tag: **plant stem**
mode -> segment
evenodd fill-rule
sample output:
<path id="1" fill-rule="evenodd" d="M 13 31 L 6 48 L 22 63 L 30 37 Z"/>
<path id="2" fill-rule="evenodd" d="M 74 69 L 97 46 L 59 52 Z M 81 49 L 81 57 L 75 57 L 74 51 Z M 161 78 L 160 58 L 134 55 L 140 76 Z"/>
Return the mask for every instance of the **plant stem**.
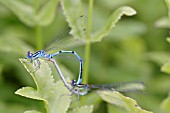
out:
<path id="1" fill-rule="evenodd" d="M 42 30 L 40 26 L 38 25 L 37 24 L 35 28 L 36 40 L 36 49 L 39 50 L 43 48 L 43 44 L 42 35 Z"/>
<path id="2" fill-rule="evenodd" d="M 83 75 L 84 79 L 84 83 L 88 83 L 88 79 L 89 67 L 90 57 L 91 45 L 89 41 L 91 39 L 91 35 L 90 35 L 92 28 L 92 19 L 93 5 L 93 0 L 89 0 L 89 4 L 88 17 L 88 23 L 87 32 L 88 30 L 87 42 L 85 46 L 85 59 L 86 61 L 84 67 L 84 74 Z"/>
<path id="3" fill-rule="evenodd" d="M 36 24 L 35 27 L 35 31 L 36 45 L 36 49 L 39 50 L 43 48 L 43 44 L 42 35 L 42 30 L 40 26 L 36 23 L 36 17 L 37 17 L 39 11 L 40 1 L 39 0 L 35 0 L 35 24 Z"/>

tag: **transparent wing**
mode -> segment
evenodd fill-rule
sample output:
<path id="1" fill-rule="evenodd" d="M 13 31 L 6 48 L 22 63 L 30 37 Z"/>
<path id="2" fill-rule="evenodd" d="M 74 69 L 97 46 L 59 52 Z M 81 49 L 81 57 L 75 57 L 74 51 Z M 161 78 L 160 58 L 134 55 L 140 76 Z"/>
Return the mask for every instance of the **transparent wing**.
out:
<path id="1" fill-rule="evenodd" d="M 145 87 L 143 82 L 117 82 L 119 83 L 105 84 L 100 84 L 102 85 L 98 84 L 94 85 L 89 85 L 90 89 L 93 90 L 109 90 L 121 92 L 128 93 L 137 93 L 141 92 L 139 93 L 144 93 L 144 91 Z"/>
<path id="2" fill-rule="evenodd" d="M 66 49 L 82 45 L 87 41 L 85 41 L 87 36 L 87 18 L 84 16 L 79 16 L 78 18 L 74 19 L 69 19 L 69 26 L 65 28 L 63 33 L 59 34 L 49 45 L 50 46 L 46 47 L 45 51 L 48 51 L 57 50 L 57 51 Z"/>

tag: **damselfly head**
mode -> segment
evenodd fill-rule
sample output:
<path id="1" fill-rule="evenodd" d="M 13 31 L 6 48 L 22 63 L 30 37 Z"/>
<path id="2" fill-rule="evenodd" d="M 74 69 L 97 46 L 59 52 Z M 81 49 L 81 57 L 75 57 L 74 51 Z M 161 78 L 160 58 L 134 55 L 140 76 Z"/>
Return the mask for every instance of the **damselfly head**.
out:
<path id="1" fill-rule="evenodd" d="M 76 80 L 72 80 L 71 85 L 72 86 L 76 86 Z"/>
<path id="2" fill-rule="evenodd" d="M 28 59 L 32 59 L 32 57 L 33 53 L 32 53 L 29 51 L 28 51 L 26 56 Z"/>

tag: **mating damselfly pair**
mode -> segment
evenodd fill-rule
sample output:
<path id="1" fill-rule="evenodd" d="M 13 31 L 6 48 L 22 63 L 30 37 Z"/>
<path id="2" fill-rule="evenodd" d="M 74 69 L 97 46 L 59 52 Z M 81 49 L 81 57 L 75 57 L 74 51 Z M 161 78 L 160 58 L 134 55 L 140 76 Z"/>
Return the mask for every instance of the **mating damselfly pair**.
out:
<path id="1" fill-rule="evenodd" d="M 50 45 L 47 49 L 36 52 L 35 53 L 27 52 L 27 59 L 30 59 L 30 62 L 33 63 L 34 68 L 36 68 L 32 71 L 35 72 L 40 68 L 41 64 L 39 60 L 39 58 L 43 58 L 52 62 L 55 66 L 64 84 L 72 94 L 77 94 L 79 98 L 80 95 L 85 95 L 89 93 L 90 91 L 94 91 L 99 94 L 104 94 L 103 91 L 120 92 L 138 92 L 143 91 L 145 87 L 144 86 L 143 82 L 132 82 L 118 83 L 108 84 L 98 85 L 94 85 L 82 84 L 82 78 L 83 64 L 82 60 L 79 56 L 75 51 L 69 51 L 59 50 L 59 51 L 52 54 L 45 53 L 50 50 L 60 49 L 65 49 L 66 45 L 64 48 L 61 47 L 66 44 L 61 43 L 63 38 L 64 40 L 68 40 L 68 47 L 70 47 L 75 46 L 70 42 L 76 41 L 78 41 L 75 39 L 74 41 L 74 38 L 71 38 L 71 35 L 65 35 L 65 37 L 62 37 L 60 38 L 61 40 L 57 39 L 53 42 Z M 78 80 L 72 80 L 69 84 L 66 80 L 55 60 L 54 57 L 60 55 L 58 54 L 65 53 L 74 54 L 79 61 L 80 63 L 80 68 Z M 85 36 L 85 32 L 86 28 L 81 26 L 81 30 L 80 28 L 79 31 L 75 32 L 74 30 L 73 33 L 77 33 L 83 35 L 81 36 Z M 83 22 L 72 22 L 78 24 Z M 80 16 L 80 18 L 83 18 L 83 16 Z M 72 30 L 71 29 L 69 33 L 73 31 Z M 71 40 L 73 39 L 73 41 L 69 41 L 70 40 Z M 117 99 L 114 97 L 113 97 L 113 98 Z M 119 99 L 120 101 L 122 100 L 120 99 Z M 68 37 L 70 38 L 67 38 Z M 100 92 L 101 91 L 103 92 Z"/>

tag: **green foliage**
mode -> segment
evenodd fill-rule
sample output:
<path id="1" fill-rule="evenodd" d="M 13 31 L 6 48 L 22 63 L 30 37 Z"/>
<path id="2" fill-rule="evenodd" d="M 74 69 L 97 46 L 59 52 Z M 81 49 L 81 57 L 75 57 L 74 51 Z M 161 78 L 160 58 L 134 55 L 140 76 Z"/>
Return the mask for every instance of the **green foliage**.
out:
<path id="1" fill-rule="evenodd" d="M 74 37 L 82 38 L 80 39 L 85 40 L 93 42 L 101 41 L 102 39 L 103 38 L 109 34 L 111 30 L 115 25 L 121 18 L 124 15 L 131 16 L 137 13 L 136 12 L 136 11 L 130 7 L 126 6 L 124 6 L 119 8 L 115 11 L 113 11 L 113 12 L 108 19 L 102 29 L 97 30 L 95 33 L 89 33 L 87 30 L 86 34 L 85 34 L 81 36 L 75 36 L 73 33 Z M 73 13 L 75 17 L 79 17 L 77 16 L 84 14 L 83 12 L 82 1 L 80 0 L 76 0 L 73 4 L 72 0 L 64 0 L 60 3 L 62 3 L 64 13 L 68 22 L 69 22 L 71 27 L 72 27 L 73 31 L 74 34 L 74 31 L 78 31 L 79 30 L 77 29 L 82 29 L 82 27 L 86 28 L 88 26 L 82 25 L 81 26 L 81 28 L 79 26 L 80 24 L 76 25 L 72 25 L 71 19 L 73 18 Z M 89 35 L 91 35 L 90 37 L 92 38 L 89 39 L 84 37 L 90 36 Z M 76 10 L 75 8 L 76 6 Z"/>
<path id="2" fill-rule="evenodd" d="M 52 73 L 50 68 L 49 68 L 48 64 L 41 60 L 41 69 L 40 69 L 33 74 L 34 73 L 30 73 L 36 85 L 36 89 L 31 87 L 24 87 L 20 89 L 15 92 L 17 94 L 25 97 L 44 101 L 45 106 L 46 110 L 47 113 L 66 113 L 69 107 L 71 102 L 70 98 L 70 94 L 66 87 L 64 85 L 60 79 L 60 81 L 54 82 L 53 76 L 50 74 Z M 29 61 L 25 59 L 20 59 L 21 62 L 27 70 L 29 72 L 35 68 L 29 63 L 24 63 Z M 93 107 L 91 106 L 92 107 L 84 106 L 86 107 L 82 107 L 79 111 L 79 109 L 75 109 L 70 113 L 80 112 L 80 110 L 82 110 L 86 113 L 91 113 Z M 39 113 L 36 111 L 26 111 L 29 113 Z"/>
<path id="3" fill-rule="evenodd" d="M 25 87 L 16 91 L 16 94 L 30 98 L 39 100 L 43 100 L 45 104 L 47 113 L 63 113 L 67 111 L 70 103 L 70 97 L 68 96 L 62 96 L 65 95 L 69 95 L 69 94 L 68 90 L 64 86 L 61 81 L 59 82 L 54 83 L 54 80 L 52 74 L 51 76 L 51 71 L 48 65 L 43 61 L 41 61 L 41 69 L 36 72 L 34 73 L 36 74 L 31 74 L 31 75 L 33 79 L 36 84 L 37 88 L 36 89 L 29 87 Z M 22 62 L 29 62 L 26 60 L 21 60 L 21 61 L 26 68 L 28 72 L 29 72 L 34 69 L 32 65 L 25 63 Z"/>
<path id="4" fill-rule="evenodd" d="M 30 73 L 33 79 L 36 84 L 37 89 L 30 87 L 24 87 L 20 89 L 15 92 L 17 94 L 25 97 L 44 101 L 47 113 L 59 113 L 57 112 L 63 113 L 67 111 L 71 101 L 69 96 L 67 96 L 71 94 L 69 92 L 61 81 L 54 82 L 53 76 L 51 74 L 51 70 L 48 65 L 48 64 L 41 60 L 41 69 L 40 69 L 34 73 Z M 144 110 L 143 110 L 137 105 L 136 101 L 128 97 L 126 97 L 117 92 L 110 91 L 96 91 L 96 93 L 102 97 L 102 99 L 109 103 L 122 107 L 126 109 L 130 112 L 138 113 L 139 111 L 142 113 L 148 112 Z M 70 111 L 71 113 L 78 112 L 91 113 L 93 108 L 92 106 L 90 107 L 84 106 L 86 107 L 79 108 L 81 109 L 76 108 L 72 111 Z M 35 68 L 30 63 L 26 63 L 29 61 L 25 59 L 20 59 L 21 62 L 27 70 L 29 72 Z M 38 112 L 36 111 L 28 111 L 31 113 Z"/>
<path id="5" fill-rule="evenodd" d="M 12 11 L 22 22 L 28 26 L 33 26 L 37 25 L 44 26 L 49 25 L 54 19 L 55 15 L 56 7 L 58 3 L 58 0 L 52 0 L 45 3 L 44 4 L 41 8 L 40 10 L 39 8 L 37 13 L 36 9 L 37 11 L 36 7 L 33 6 L 23 2 L 24 1 L 14 0 L 7 0 L 5 1 L 1 0 L 0 2 L 2 3 Z"/>
<path id="6" fill-rule="evenodd" d="M 6 6 L 17 15 L 17 16 L 21 21 L 27 25 L 32 26 L 34 25 L 33 21 L 34 23 L 34 17 L 33 19 L 34 15 L 34 11 L 32 7 L 27 4 L 24 3 L 17 0 L 12 1 L 10 0 L 5 1 L 1 0 L 0 2 L 4 4 Z"/>
<path id="7" fill-rule="evenodd" d="M 94 38 L 90 39 L 93 41 L 101 41 L 103 37 L 107 36 L 110 32 L 111 30 L 115 25 L 121 18 L 123 15 L 131 16 L 137 13 L 136 12 L 135 10 L 131 8 L 126 6 L 127 7 L 123 6 L 125 7 L 121 7 L 114 12 L 113 13 L 109 18 L 107 21 L 107 22 L 99 32 L 95 34 Z"/>
<path id="8" fill-rule="evenodd" d="M 126 97 L 121 94 L 117 92 L 109 91 L 111 92 L 105 91 L 97 91 L 97 95 L 98 93 L 102 98 L 103 99 L 107 102 L 111 104 L 115 104 L 116 105 L 124 108 L 130 113 L 140 113 L 138 112 L 143 113 L 153 113 L 145 110 L 143 110 L 137 105 L 136 101 L 128 97 Z"/>
<path id="9" fill-rule="evenodd" d="M 127 81 L 143 81 L 146 85 L 146 95 L 132 95 L 132 96 L 142 108 L 155 113 L 169 113 L 169 96 L 167 97 L 170 90 L 169 79 L 169 65 L 169 46 L 165 39 L 168 35 L 167 29 L 159 29 L 155 27 L 169 28 L 169 1 L 153 0 L 145 1 L 147 0 L 96 0 L 89 9 L 89 1 L 77 0 L 61 0 L 59 5 L 57 0 L 0 0 L 0 72 L 0 110 L 4 113 L 23 113 L 24 111 L 29 112 L 45 112 L 44 107 L 41 102 L 47 105 L 43 97 L 49 92 L 45 92 L 43 96 L 37 93 L 38 90 L 29 73 L 27 73 L 17 58 L 24 58 L 27 51 L 34 51 L 37 49 L 43 49 L 43 47 L 56 37 L 56 34 L 60 33 L 66 24 L 65 19 L 72 29 L 71 33 L 74 37 L 73 40 L 62 40 L 60 46 L 57 50 L 66 48 L 73 51 L 72 47 L 83 45 L 83 44 L 91 49 L 83 55 L 84 49 L 81 47 L 74 49 L 82 57 L 84 62 L 91 61 L 83 71 L 89 70 L 88 80 L 83 73 L 83 79 L 87 81 L 85 82 L 98 84 Z M 85 109 L 97 113 L 102 113 L 106 112 L 111 113 L 127 113 L 127 109 L 123 109 L 113 105 L 106 103 L 98 96 L 94 94 L 89 94 L 85 96 L 82 96 L 78 102 L 72 101 L 72 104 L 68 103 L 67 104 L 71 105 L 68 112 L 74 112 L 74 108 L 78 110 L 77 108 L 82 109 L 78 111 L 81 112 Z M 66 77 L 77 79 L 78 71 L 78 66 L 73 63 L 68 63 L 65 59 L 66 63 L 60 62 L 58 66 L 62 67 L 62 71 Z M 55 81 L 60 80 L 54 67 L 49 62 L 49 64 L 54 76 L 50 75 L 52 80 L 55 79 L 51 84 L 59 84 L 64 88 L 63 84 Z M 14 94 L 14 92 L 22 86 L 28 86 L 18 91 L 22 92 L 22 96 L 28 96 L 35 99 L 34 100 L 23 98 Z M 88 16 L 83 23 L 74 23 L 73 20 L 81 15 L 88 15 Z M 129 17 L 123 16 L 130 11 L 134 12 L 134 8 L 137 15 Z M 128 108 L 131 105 L 136 109 L 133 102 L 124 107 Z M 85 32 L 81 32 L 84 27 L 88 28 Z M 145 112 L 139 109 L 135 112 Z M 156 27 L 154 26 L 155 20 L 159 20 L 156 23 Z M 87 46 L 87 42 L 91 42 L 90 46 Z M 81 106 L 87 106 L 88 105 L 89 109 Z M 91 43 L 97 41 L 102 43 Z M 89 105 L 94 105 L 94 108 L 93 108 Z M 58 89 L 53 87 L 55 91 Z M 69 107 L 65 108 L 64 112 Z M 43 101 L 36 101 L 37 99 Z M 89 56 L 84 58 L 85 55 Z M 54 108 L 51 105 L 50 108 Z M 160 71 L 161 64 L 162 66 Z"/>
<path id="10" fill-rule="evenodd" d="M 159 26 L 157 27 L 169 28 L 170 18 L 170 1 L 169 0 L 165 0 L 166 4 L 168 8 L 168 17 L 163 18 L 159 20 L 156 24 Z M 161 106 L 161 107 L 164 111 L 169 112 L 170 111 L 169 107 L 170 109 L 170 100 L 169 96 L 165 99 L 164 99 L 160 106 Z M 169 74 L 170 74 L 170 63 L 167 59 L 167 62 L 161 67 L 161 71 L 166 73 Z M 170 44 L 170 39 L 168 36 L 167 40 Z"/>

